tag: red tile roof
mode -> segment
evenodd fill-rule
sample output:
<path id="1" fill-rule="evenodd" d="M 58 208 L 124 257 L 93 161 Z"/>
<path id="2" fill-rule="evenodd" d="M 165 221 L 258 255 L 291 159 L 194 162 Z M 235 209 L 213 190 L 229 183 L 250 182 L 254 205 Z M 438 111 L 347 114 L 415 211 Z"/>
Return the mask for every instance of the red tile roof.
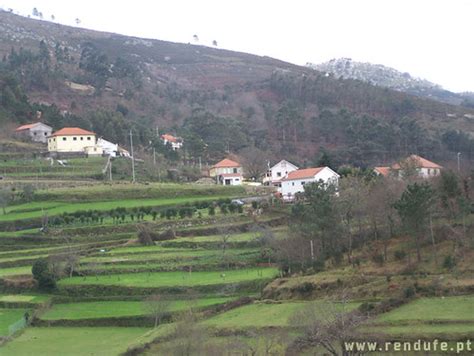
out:
<path id="1" fill-rule="evenodd" d="M 164 134 L 160 137 L 164 140 L 175 143 L 177 142 L 177 138 L 172 135 L 168 134 Z"/>
<path id="2" fill-rule="evenodd" d="M 75 135 L 79 136 L 84 135 L 94 135 L 95 137 L 95 133 L 90 131 L 85 130 L 77 127 L 65 127 L 53 133 L 52 136 L 68 136 Z"/>
<path id="3" fill-rule="evenodd" d="M 411 160 L 415 163 L 418 168 L 433 168 L 442 169 L 443 167 L 437 164 L 417 155 L 412 155 L 402 161 L 406 162 L 410 160 Z M 394 163 L 396 164 L 392 165 L 392 169 L 397 169 L 397 170 L 401 169 L 401 167 L 399 163 Z"/>
<path id="4" fill-rule="evenodd" d="M 26 124 L 21 126 L 17 128 L 16 129 L 15 131 L 17 132 L 25 130 L 30 129 L 40 123 L 38 122 L 36 123 Z"/>
<path id="5" fill-rule="evenodd" d="M 385 166 L 383 167 L 375 167 L 374 170 L 381 175 L 385 177 L 387 177 L 390 173 L 390 167 L 385 167 Z"/>
<path id="6" fill-rule="evenodd" d="M 240 164 L 236 162 L 226 158 L 217 163 L 213 166 L 210 168 L 227 168 L 240 167 Z"/>
<path id="7" fill-rule="evenodd" d="M 309 168 L 296 170 L 289 173 L 286 178 L 283 179 L 283 181 L 301 179 L 308 178 L 312 178 L 326 167 L 317 167 L 315 168 Z"/>

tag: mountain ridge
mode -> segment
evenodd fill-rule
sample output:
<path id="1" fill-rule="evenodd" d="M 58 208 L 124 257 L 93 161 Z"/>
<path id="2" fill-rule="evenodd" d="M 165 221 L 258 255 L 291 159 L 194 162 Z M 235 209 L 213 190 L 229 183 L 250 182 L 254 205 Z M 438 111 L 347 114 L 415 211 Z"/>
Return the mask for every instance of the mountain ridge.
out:
<path id="1" fill-rule="evenodd" d="M 444 89 L 441 85 L 434 83 L 422 78 L 412 76 L 407 72 L 402 72 L 394 68 L 379 64 L 355 61 L 350 58 L 335 58 L 319 64 L 307 63 L 307 67 L 329 74 L 333 75 L 337 78 L 351 79 L 360 80 L 378 86 L 384 87 L 414 95 L 431 99 L 455 105 L 464 105 L 472 93 L 457 93 Z"/>
<path id="2" fill-rule="evenodd" d="M 384 150 L 389 160 L 407 153 L 432 153 L 433 149 L 415 141 L 402 147 L 399 126 L 411 121 L 427 137 L 422 142 L 440 141 L 443 133 L 449 130 L 473 130 L 474 110 L 438 102 L 375 86 L 352 79 L 335 79 L 318 71 L 267 57 L 197 45 L 175 43 L 75 28 L 0 12 L 0 54 L 4 58 L 0 67 L 5 78 L 3 89 L 15 92 L 20 87 L 29 99 L 30 104 L 22 102 L 23 110 L 4 108 L 3 125 L 9 122 L 25 123 L 33 118 L 37 110 L 44 111 L 44 120 L 56 128 L 68 125 L 84 127 L 117 142 L 126 143 L 128 130 L 132 127 L 139 131 L 137 142 L 147 145 L 157 127 L 184 137 L 192 156 L 203 154 L 200 143 L 204 142 L 213 149 L 206 153 L 215 158 L 230 150 L 237 153 L 250 146 L 265 151 L 271 157 L 287 157 L 302 165 L 304 162 L 316 163 L 322 149 L 333 152 L 338 163 L 362 162 L 362 165 L 379 159 L 369 152 L 347 129 L 360 120 L 373 120 L 388 130 L 386 135 L 397 136 L 393 147 L 378 141 L 370 152 Z M 369 134 L 371 140 L 377 141 L 377 130 Z M 358 146 L 359 157 L 354 158 L 354 145 Z M 9 85 L 11 76 L 18 83 Z M 0 125 L 2 125 L 2 115 L 0 110 Z"/>

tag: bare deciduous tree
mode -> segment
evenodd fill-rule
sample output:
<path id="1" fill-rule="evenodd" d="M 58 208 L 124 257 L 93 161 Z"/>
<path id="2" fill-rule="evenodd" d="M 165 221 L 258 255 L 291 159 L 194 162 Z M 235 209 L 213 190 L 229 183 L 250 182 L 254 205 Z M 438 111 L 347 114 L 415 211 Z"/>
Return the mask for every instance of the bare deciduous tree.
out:
<path id="1" fill-rule="evenodd" d="M 345 350 L 344 343 L 355 339 L 357 335 L 355 330 L 365 319 L 362 314 L 349 308 L 349 299 L 347 294 L 343 293 L 341 297 L 337 300 L 328 301 L 323 303 L 319 302 L 315 302 L 296 312 L 290 319 L 290 323 L 296 327 L 302 329 L 303 335 L 294 340 L 290 348 L 300 350 L 312 347 L 317 347 L 322 348 L 331 355 L 337 356 L 342 355 L 344 356 L 350 354 Z"/>
<path id="2" fill-rule="evenodd" d="M 152 295 L 144 301 L 144 308 L 148 315 L 152 317 L 154 321 L 154 328 L 161 324 L 163 317 L 167 315 L 170 311 L 171 301 L 163 298 L 161 295 Z"/>

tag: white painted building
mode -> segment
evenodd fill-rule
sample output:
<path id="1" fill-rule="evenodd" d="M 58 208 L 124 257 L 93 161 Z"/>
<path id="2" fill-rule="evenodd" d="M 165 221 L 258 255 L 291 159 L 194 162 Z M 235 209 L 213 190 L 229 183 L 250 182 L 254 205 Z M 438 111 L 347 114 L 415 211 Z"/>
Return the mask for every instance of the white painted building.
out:
<path id="1" fill-rule="evenodd" d="M 169 144 L 174 151 L 179 150 L 183 145 L 183 141 L 181 138 L 168 134 L 164 134 L 160 136 L 162 140 L 164 145 L 165 145 Z"/>
<path id="2" fill-rule="evenodd" d="M 405 177 L 404 169 L 411 169 L 416 170 L 418 177 L 425 179 L 432 178 L 440 175 L 443 168 L 442 166 L 417 155 L 412 155 L 402 161 L 391 166 L 391 172 L 393 172 L 396 177 L 401 178 Z"/>
<path id="3" fill-rule="evenodd" d="M 224 185 L 241 185 L 242 183 L 242 175 L 238 173 L 224 173 L 217 176 L 217 184 Z"/>
<path id="4" fill-rule="evenodd" d="M 291 163 L 285 160 L 282 160 L 276 164 L 269 169 L 264 177 L 263 182 L 266 185 L 271 185 L 275 186 L 279 188 L 281 187 L 281 180 L 287 176 L 291 172 L 298 170 L 298 167 Z"/>
<path id="5" fill-rule="evenodd" d="M 311 183 L 320 181 L 326 184 L 330 184 L 338 186 L 338 180 L 340 176 L 329 167 L 317 167 L 315 168 L 309 168 L 296 170 L 289 173 L 281 182 L 281 195 L 284 201 L 294 201 L 296 193 L 304 193 L 304 185 Z"/>

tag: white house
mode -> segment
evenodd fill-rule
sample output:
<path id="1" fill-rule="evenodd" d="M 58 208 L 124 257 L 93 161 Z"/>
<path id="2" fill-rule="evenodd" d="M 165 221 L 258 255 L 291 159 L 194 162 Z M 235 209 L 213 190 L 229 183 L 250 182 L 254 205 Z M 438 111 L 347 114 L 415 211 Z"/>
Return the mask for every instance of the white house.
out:
<path id="1" fill-rule="evenodd" d="M 386 176 L 391 175 L 397 178 L 404 178 L 406 169 L 414 170 L 419 178 L 425 179 L 434 177 L 439 176 L 443 167 L 440 165 L 417 155 L 411 155 L 405 159 L 388 167 L 375 167 L 374 171 L 376 174 Z"/>
<path id="2" fill-rule="evenodd" d="M 55 132 L 48 137 L 48 151 L 52 153 L 82 153 L 86 152 L 86 147 L 88 147 L 88 153 L 92 154 L 96 145 L 96 137 L 95 133 L 76 127 L 65 127 Z M 99 149 L 97 147 L 95 151 L 98 154 Z"/>
<path id="3" fill-rule="evenodd" d="M 298 167 L 291 163 L 285 160 L 282 160 L 276 164 L 268 170 L 263 180 L 264 185 L 271 185 L 275 186 L 279 188 L 281 187 L 281 180 L 287 176 L 291 172 L 298 170 Z"/>
<path id="4" fill-rule="evenodd" d="M 289 173 L 281 182 L 281 194 L 284 201 L 293 201 L 295 198 L 295 194 L 304 192 L 304 185 L 306 184 L 320 181 L 326 184 L 338 185 L 338 180 L 340 176 L 329 167 L 318 167 L 314 168 L 309 168 L 296 170 Z"/>
<path id="5" fill-rule="evenodd" d="M 51 136 L 53 130 L 50 126 L 40 122 L 35 123 L 27 124 L 16 128 L 15 133 L 16 136 L 23 137 L 27 138 L 35 142 L 48 143 L 48 137 Z"/>
<path id="6" fill-rule="evenodd" d="M 162 140 L 164 145 L 170 144 L 172 149 L 175 150 L 175 151 L 180 149 L 183 145 L 183 141 L 182 139 L 169 134 L 165 134 L 161 135 L 161 137 Z"/>
<path id="7" fill-rule="evenodd" d="M 217 183 L 221 185 L 241 185 L 243 179 L 241 174 L 237 173 L 224 173 L 217 176 Z"/>

